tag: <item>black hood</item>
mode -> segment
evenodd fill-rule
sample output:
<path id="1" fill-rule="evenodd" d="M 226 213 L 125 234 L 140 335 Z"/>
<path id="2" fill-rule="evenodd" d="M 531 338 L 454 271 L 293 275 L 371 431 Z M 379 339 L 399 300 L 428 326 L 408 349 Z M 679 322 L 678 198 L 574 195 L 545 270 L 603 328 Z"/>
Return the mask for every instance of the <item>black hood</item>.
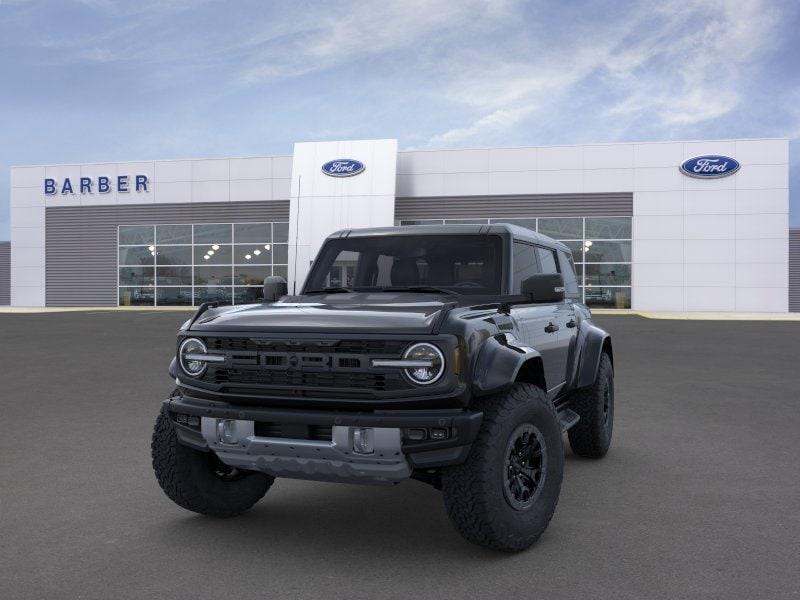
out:
<path id="1" fill-rule="evenodd" d="M 432 333 L 446 304 L 438 296 L 426 294 L 392 293 L 351 293 L 287 298 L 275 303 L 212 309 L 203 314 L 191 328 L 192 331 L 263 331 L 285 333 L 299 332 L 306 333 L 362 333 L 427 334 Z"/>

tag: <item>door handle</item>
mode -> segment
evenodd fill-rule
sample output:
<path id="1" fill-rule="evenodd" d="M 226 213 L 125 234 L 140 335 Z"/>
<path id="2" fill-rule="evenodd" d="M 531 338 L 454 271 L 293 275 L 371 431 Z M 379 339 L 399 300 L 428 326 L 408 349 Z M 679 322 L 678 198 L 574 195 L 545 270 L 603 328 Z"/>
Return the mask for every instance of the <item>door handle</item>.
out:
<path id="1" fill-rule="evenodd" d="M 557 331 L 559 330 L 559 326 L 554 324 L 555 323 L 550 322 L 544 329 L 544 331 L 548 333 L 552 333 Z"/>
<path id="2" fill-rule="evenodd" d="M 576 323 L 574 319 L 570 319 L 566 324 L 566 325 L 568 328 L 572 328 L 576 327 Z"/>

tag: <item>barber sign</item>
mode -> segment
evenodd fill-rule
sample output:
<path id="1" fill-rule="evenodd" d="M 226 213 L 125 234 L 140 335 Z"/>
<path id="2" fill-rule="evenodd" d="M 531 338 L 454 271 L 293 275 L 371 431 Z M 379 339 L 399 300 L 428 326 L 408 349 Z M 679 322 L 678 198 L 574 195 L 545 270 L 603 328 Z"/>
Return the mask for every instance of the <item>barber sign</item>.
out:
<path id="1" fill-rule="evenodd" d="M 348 177 L 357 175 L 365 170 L 365 165 L 360 161 L 353 159 L 337 159 L 324 163 L 321 169 L 324 174 L 333 177 Z"/>
<path id="2" fill-rule="evenodd" d="M 699 178 L 719 178 L 731 175 L 740 169 L 740 163 L 736 160 L 730 157 L 719 155 L 704 155 L 685 160 L 680 166 L 681 172 L 689 176 Z"/>

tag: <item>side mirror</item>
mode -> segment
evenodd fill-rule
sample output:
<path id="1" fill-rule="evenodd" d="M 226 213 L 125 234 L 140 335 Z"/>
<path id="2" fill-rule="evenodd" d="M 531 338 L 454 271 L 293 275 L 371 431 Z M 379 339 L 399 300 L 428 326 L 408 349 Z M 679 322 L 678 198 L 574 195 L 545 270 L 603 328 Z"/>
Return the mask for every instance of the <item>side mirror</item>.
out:
<path id="1" fill-rule="evenodd" d="M 537 274 L 524 279 L 521 284 L 521 293 L 530 297 L 533 303 L 550 303 L 563 302 L 565 295 L 563 275 L 556 273 L 549 273 L 547 274 Z"/>
<path id="2" fill-rule="evenodd" d="M 288 293 L 287 283 L 285 279 L 279 276 L 269 276 L 264 279 L 263 289 L 264 293 L 264 302 L 274 302 L 287 295 Z"/>

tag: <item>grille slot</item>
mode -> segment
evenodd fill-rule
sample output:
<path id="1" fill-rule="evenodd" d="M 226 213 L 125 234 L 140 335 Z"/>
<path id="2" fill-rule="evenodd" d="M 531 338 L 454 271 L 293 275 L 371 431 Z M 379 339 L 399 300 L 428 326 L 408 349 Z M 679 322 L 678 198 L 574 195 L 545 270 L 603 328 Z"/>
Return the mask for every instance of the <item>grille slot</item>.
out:
<path id="1" fill-rule="evenodd" d="M 228 351 L 246 351 L 276 353 L 320 353 L 386 355 L 400 355 L 409 342 L 402 340 L 315 340 L 292 342 L 280 339 L 235 337 L 208 337 L 205 341 L 209 350 Z"/>
<path id="2" fill-rule="evenodd" d="M 215 384 L 232 384 L 259 385 L 289 387 L 317 387 L 370 389 L 380 391 L 407 388 L 402 377 L 390 374 L 378 373 L 343 372 L 329 371 L 300 371 L 211 368 L 205 377 L 210 377 Z"/>

